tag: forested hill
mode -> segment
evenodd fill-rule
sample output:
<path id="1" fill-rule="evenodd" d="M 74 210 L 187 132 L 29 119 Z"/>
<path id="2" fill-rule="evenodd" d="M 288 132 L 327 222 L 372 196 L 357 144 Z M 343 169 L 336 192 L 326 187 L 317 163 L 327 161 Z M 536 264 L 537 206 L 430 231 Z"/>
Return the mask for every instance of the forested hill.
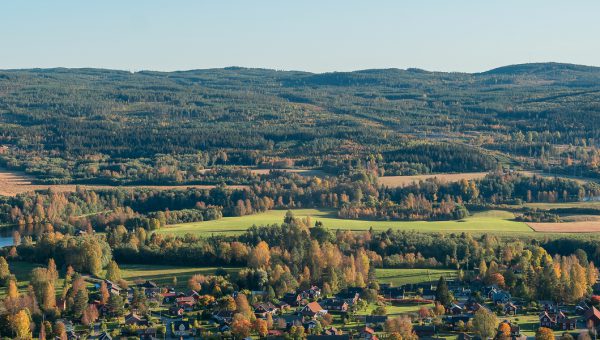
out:
<path id="1" fill-rule="evenodd" d="M 40 69 L 0 71 L 0 166 L 25 170 L 49 182 L 112 180 L 153 181 L 143 174 L 151 168 L 163 168 L 170 181 L 185 182 L 200 168 L 216 165 L 254 165 L 293 164 L 297 166 L 338 168 L 347 159 L 374 160 L 390 174 L 489 170 L 499 162 L 516 164 L 529 168 L 555 168 L 559 171 L 589 175 L 596 174 L 600 128 L 600 68 L 565 64 L 545 63 L 507 66 L 477 74 L 430 72 L 417 69 L 393 69 L 315 74 L 306 72 L 232 68 L 173 72 L 131 72 L 96 69 Z"/>

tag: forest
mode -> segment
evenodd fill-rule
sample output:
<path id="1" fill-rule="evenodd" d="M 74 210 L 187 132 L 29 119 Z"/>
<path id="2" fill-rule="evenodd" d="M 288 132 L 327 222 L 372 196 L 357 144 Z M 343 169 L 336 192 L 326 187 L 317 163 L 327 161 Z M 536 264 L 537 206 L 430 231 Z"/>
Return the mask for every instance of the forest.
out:
<path id="1" fill-rule="evenodd" d="M 477 74 L 431 72 L 415 69 L 402 70 L 394 69 L 316 74 L 262 69 L 228 68 L 165 73 L 144 71 L 134 73 L 99 69 L 40 69 L 0 71 L 0 166 L 26 171 L 42 183 L 168 184 L 181 183 L 249 183 L 248 175 L 241 172 L 214 174 L 210 169 L 226 166 L 256 166 L 266 168 L 297 167 L 325 169 L 335 175 L 349 171 L 359 163 L 372 163 L 380 174 L 396 175 L 495 170 L 499 165 L 541 170 L 570 175 L 598 177 L 598 109 L 600 69 L 568 64 L 542 63 L 507 66 Z"/>

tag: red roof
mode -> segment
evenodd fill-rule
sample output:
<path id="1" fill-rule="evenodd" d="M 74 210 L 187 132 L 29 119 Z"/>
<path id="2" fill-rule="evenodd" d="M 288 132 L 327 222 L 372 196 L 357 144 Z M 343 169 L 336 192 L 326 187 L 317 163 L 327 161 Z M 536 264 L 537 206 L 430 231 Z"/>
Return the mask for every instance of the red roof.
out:
<path id="1" fill-rule="evenodd" d="M 323 308 L 316 302 L 310 302 L 312 303 L 308 303 L 306 306 L 311 312 L 316 313 L 317 313 L 323 310 Z"/>
<path id="2" fill-rule="evenodd" d="M 598 320 L 600 320 L 600 311 L 594 307 L 586 312 L 586 319 L 594 318 Z"/>

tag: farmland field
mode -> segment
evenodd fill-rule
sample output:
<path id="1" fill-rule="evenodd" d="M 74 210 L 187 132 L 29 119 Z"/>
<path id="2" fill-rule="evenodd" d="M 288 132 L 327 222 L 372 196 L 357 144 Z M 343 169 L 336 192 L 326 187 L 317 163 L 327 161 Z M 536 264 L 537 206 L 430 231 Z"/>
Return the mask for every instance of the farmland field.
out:
<path id="1" fill-rule="evenodd" d="M 483 233 L 487 232 L 502 233 L 529 233 L 533 231 L 525 223 L 513 221 L 514 215 L 509 212 L 497 210 L 478 212 L 462 220 L 456 221 L 388 221 L 352 220 L 337 218 L 335 210 L 317 209 L 298 209 L 293 211 L 296 217 L 306 217 L 310 216 L 313 222 L 318 221 L 323 222 L 324 226 L 331 229 L 342 229 L 358 231 L 369 230 L 370 226 L 377 230 L 386 230 L 390 228 L 400 230 L 413 230 L 425 232 L 462 232 Z M 166 227 L 156 232 L 168 234 L 184 235 L 188 233 L 200 235 L 209 235 L 215 233 L 238 234 L 244 231 L 253 225 L 268 225 L 282 222 L 287 210 L 273 210 L 268 212 L 238 217 L 226 217 L 218 220 L 178 224 Z"/>
<path id="2" fill-rule="evenodd" d="M 190 267 L 178 266 L 156 265 L 138 265 L 124 264 L 120 266 L 122 278 L 130 282 L 134 282 L 139 279 L 144 280 L 151 280 L 162 286 L 172 285 L 173 277 L 177 278 L 177 289 L 183 289 L 187 288 L 187 282 L 190 277 L 196 274 L 203 274 L 205 275 L 214 274 L 218 267 Z M 235 275 L 240 268 L 223 268 L 231 275 Z"/>
<path id="3" fill-rule="evenodd" d="M 11 273 L 14 274 L 17 280 L 17 286 L 20 292 L 26 292 L 28 286 L 32 270 L 38 267 L 44 267 L 44 265 L 40 264 L 22 261 L 10 261 L 9 266 Z M 58 282 L 56 289 L 57 293 L 61 293 L 63 288 L 63 279 L 61 278 Z M 0 298 L 2 298 L 6 295 L 7 289 L 6 287 L 0 287 Z M 61 277 L 63 274 L 61 272 Z"/>
<path id="4" fill-rule="evenodd" d="M 72 184 L 60 184 L 56 185 L 32 184 L 33 178 L 21 172 L 2 169 L 0 169 L 0 196 L 16 196 L 17 194 L 39 190 L 46 190 L 50 188 L 57 192 L 74 192 L 78 185 Z M 87 189 L 114 189 L 118 188 L 123 189 L 146 188 L 153 189 L 173 189 L 202 188 L 209 189 L 215 187 L 214 185 L 192 185 L 170 186 L 158 186 L 154 185 L 136 186 L 120 186 L 98 185 L 79 185 L 79 187 Z M 246 186 L 239 185 L 241 186 L 228 186 L 231 188 L 242 188 Z"/>
<path id="5" fill-rule="evenodd" d="M 429 179 L 436 178 L 442 182 L 457 182 L 463 179 L 471 180 L 476 179 L 480 179 L 486 176 L 489 172 L 473 172 L 471 173 L 438 174 L 423 175 L 405 176 L 386 176 L 378 178 L 378 183 L 385 186 L 392 187 L 400 187 L 408 185 Z"/>
<path id="6" fill-rule="evenodd" d="M 550 223 L 536 223 L 532 222 L 528 223 L 531 228 L 537 232 L 564 233 L 585 233 L 600 232 L 600 221 L 578 221 L 576 222 Z"/>
<path id="7" fill-rule="evenodd" d="M 406 284 L 414 284 L 428 282 L 434 282 L 438 280 L 441 275 L 448 279 L 456 277 L 456 271 L 447 269 L 414 269 L 378 268 L 375 272 L 380 283 L 390 283 L 394 286 L 398 286 Z"/>

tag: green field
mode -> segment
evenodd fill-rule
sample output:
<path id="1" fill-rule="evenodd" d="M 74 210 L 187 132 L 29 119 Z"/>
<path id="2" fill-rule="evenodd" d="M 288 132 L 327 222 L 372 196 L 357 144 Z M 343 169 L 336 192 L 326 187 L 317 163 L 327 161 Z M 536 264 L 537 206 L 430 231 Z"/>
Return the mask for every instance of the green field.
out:
<path id="1" fill-rule="evenodd" d="M 44 265 L 33 263 L 21 261 L 9 261 L 9 267 L 12 274 L 14 274 L 17 280 L 17 285 L 20 292 L 26 292 L 28 287 L 31 274 L 34 268 L 41 267 L 45 267 Z M 61 278 L 55 288 L 57 293 L 58 294 L 62 293 L 63 285 L 63 279 Z M 0 298 L 4 298 L 6 294 L 7 288 L 2 286 L 0 289 Z M 59 276 L 64 277 L 64 273 L 61 272 Z"/>
<path id="2" fill-rule="evenodd" d="M 375 272 L 380 283 L 390 283 L 394 286 L 398 286 L 406 284 L 414 284 L 426 282 L 436 282 L 442 275 L 447 279 L 455 278 L 457 273 L 455 270 L 441 269 L 396 269 L 378 268 Z"/>
<path id="3" fill-rule="evenodd" d="M 493 210 L 482 212 L 477 212 L 463 220 L 455 221 L 387 221 L 351 220 L 337 218 L 335 211 L 322 209 L 297 209 L 293 211 L 296 217 L 311 217 L 313 222 L 320 221 L 327 227 L 331 229 L 344 229 L 358 231 L 367 230 L 371 227 L 376 230 L 386 230 L 390 228 L 401 230 L 413 230 L 425 232 L 444 232 L 501 233 L 532 233 L 533 231 L 524 223 L 513 221 L 514 215 L 510 212 L 498 210 Z M 217 220 L 201 222 L 184 223 L 166 227 L 156 232 L 174 234 L 179 236 L 189 233 L 203 236 L 220 233 L 233 234 L 239 234 L 253 225 L 266 225 L 278 223 L 282 223 L 287 210 L 273 210 L 268 212 L 238 217 L 227 217 Z"/>
<path id="4" fill-rule="evenodd" d="M 187 289 L 187 282 L 190 277 L 196 274 L 210 275 L 215 273 L 217 267 L 191 267 L 177 266 L 155 265 L 140 265 L 124 264 L 120 266 L 122 278 L 132 283 L 138 280 L 152 280 L 161 286 L 172 285 L 173 277 L 177 277 L 177 289 Z M 224 268 L 230 275 L 234 275 L 240 268 Z"/>

